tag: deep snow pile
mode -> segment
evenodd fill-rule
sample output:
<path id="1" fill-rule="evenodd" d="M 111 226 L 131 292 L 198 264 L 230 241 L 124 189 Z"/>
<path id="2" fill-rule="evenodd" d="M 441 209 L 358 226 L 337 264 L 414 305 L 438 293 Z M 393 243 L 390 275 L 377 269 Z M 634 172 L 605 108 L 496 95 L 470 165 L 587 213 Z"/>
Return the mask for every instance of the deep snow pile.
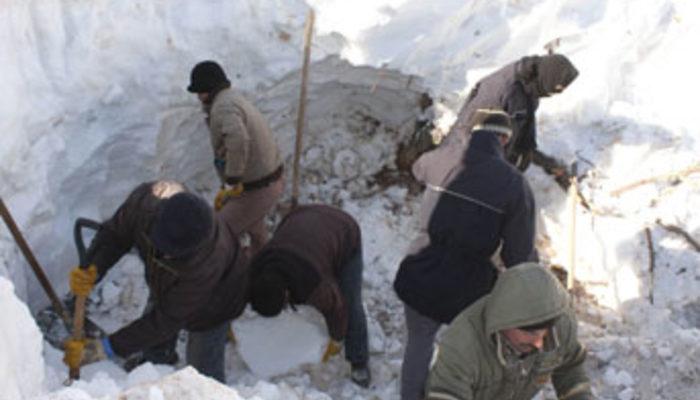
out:
<path id="1" fill-rule="evenodd" d="M 243 398 L 396 398 L 404 327 L 401 304 L 389 288 L 398 263 L 413 235 L 418 199 L 401 186 L 380 187 L 372 176 L 384 166 L 392 167 L 396 143 L 410 131 L 416 97 L 426 84 L 441 103 L 442 125 L 447 127 L 463 96 L 480 75 L 527 54 L 542 53 L 543 44 L 560 37 L 559 49 L 572 58 L 582 74 L 565 93 L 542 101 L 539 112 L 539 147 L 569 163 L 577 160 L 584 173 L 582 192 L 596 212 L 578 210 L 576 273 L 582 288 L 578 301 L 582 339 L 591 350 L 589 369 L 601 399 L 694 399 L 699 391 L 700 257 L 684 240 L 655 224 L 656 219 L 679 226 L 700 238 L 700 177 L 693 175 L 656 181 L 613 196 L 615 190 L 644 178 L 672 173 L 700 163 L 692 96 L 700 87 L 698 58 L 690 57 L 700 36 L 700 4 L 691 0 L 614 0 L 437 1 L 399 0 L 372 1 L 308 0 L 318 11 L 307 121 L 302 199 L 339 205 L 357 217 L 363 229 L 365 252 L 365 305 L 369 313 L 374 387 L 366 392 L 347 382 L 347 365 L 338 358 L 325 365 L 309 364 L 266 382 L 251 374 L 234 347 L 229 345 L 228 383 Z M 66 240 L 74 217 L 106 218 L 136 183 L 158 177 L 175 177 L 208 197 L 216 189 L 204 123 L 196 100 L 184 90 L 192 64 L 204 58 L 216 58 L 226 67 L 235 86 L 247 92 L 268 117 L 287 161 L 291 155 L 298 94 L 301 36 L 306 7 L 302 1 L 211 1 L 204 5 L 183 0 L 76 2 L 32 0 L 7 4 L 0 11 L 0 57 L 16 62 L 0 65 L 7 89 L 0 103 L 2 138 L 0 149 L 0 192 L 60 292 L 66 289 L 65 273 L 75 261 L 75 248 Z M 130 255 L 98 289 L 93 312 L 109 331 L 139 315 L 145 296 L 139 261 Z M 540 207 L 542 253 L 547 261 L 568 265 L 568 216 L 565 194 L 534 166 L 527 171 Z M 155 380 L 173 370 L 147 365 L 128 376 L 108 361 L 85 369 L 85 380 L 54 395 L 58 398 L 109 398 L 144 380 Z M 5 229 L 0 229 L 0 275 L 11 277 L 19 296 L 34 308 L 46 301 Z M 65 373 L 59 353 L 45 346 L 46 388 L 59 389 Z M 167 398 L 162 382 L 133 389 L 133 398 Z M 656 267 L 652 280 L 644 228 L 651 228 Z M 327 54 L 337 53 L 381 68 L 355 67 Z M 198 383 L 200 378 L 186 370 L 177 375 L 186 385 Z M 1 351 L 0 362 L 17 363 Z M 254 322 L 254 315 L 247 314 L 240 320 Z"/>
<path id="2" fill-rule="evenodd" d="M 7 399 L 13 399 L 28 398 L 41 393 L 44 387 L 44 361 L 41 355 L 42 336 L 26 305 L 19 300 L 15 294 L 13 284 L 4 277 L 0 276 L 0 313 L 6 321 L 0 331 L 0 387 L 2 391 L 0 398 Z"/>

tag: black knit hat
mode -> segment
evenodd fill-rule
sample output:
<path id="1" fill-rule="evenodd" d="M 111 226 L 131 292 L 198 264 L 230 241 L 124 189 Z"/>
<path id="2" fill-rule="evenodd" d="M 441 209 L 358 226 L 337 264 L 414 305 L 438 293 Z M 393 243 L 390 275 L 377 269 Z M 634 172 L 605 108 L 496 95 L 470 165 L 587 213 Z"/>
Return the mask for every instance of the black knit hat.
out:
<path id="1" fill-rule="evenodd" d="M 190 84 L 187 89 L 189 92 L 196 93 L 208 93 L 224 85 L 231 85 L 224 71 L 219 64 L 213 61 L 207 60 L 199 63 L 192 69 L 191 74 Z"/>
<path id="2" fill-rule="evenodd" d="M 207 202 L 192 193 L 180 192 L 165 200 L 159 206 L 158 212 L 150 232 L 150 238 L 156 248 L 163 253 L 174 258 L 181 258 L 192 254 L 203 242 L 211 237 L 213 229 L 213 213 Z"/>
<path id="3" fill-rule="evenodd" d="M 503 111 L 498 109 L 478 109 L 475 113 L 472 119 L 472 132 L 483 131 L 495 133 L 506 136 L 510 138 L 512 135 L 512 129 L 509 115 Z"/>
<path id="4" fill-rule="evenodd" d="M 285 277 L 280 273 L 274 269 L 268 269 L 254 277 L 251 284 L 251 307 L 259 314 L 266 317 L 272 317 L 278 315 L 282 310 L 287 300 L 287 283 Z"/>

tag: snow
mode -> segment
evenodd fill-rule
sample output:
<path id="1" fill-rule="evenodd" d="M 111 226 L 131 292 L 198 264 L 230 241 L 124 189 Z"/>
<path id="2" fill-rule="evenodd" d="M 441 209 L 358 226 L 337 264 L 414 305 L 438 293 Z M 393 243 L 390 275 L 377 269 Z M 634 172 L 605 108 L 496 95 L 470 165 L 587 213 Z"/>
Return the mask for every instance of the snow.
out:
<path id="1" fill-rule="evenodd" d="M 285 311 L 275 318 L 263 318 L 243 319 L 234 323 L 233 327 L 240 351 L 240 356 L 249 368 L 255 375 L 265 378 L 283 374 L 306 363 L 317 363 L 322 357 L 327 339 L 327 334 L 322 327 L 324 323 L 320 314 L 311 307 L 302 305 L 297 312 Z"/>
<path id="2" fill-rule="evenodd" d="M 0 313 L 6 321 L 0 331 L 0 386 L 2 390 L 1 397 L 11 399 L 27 398 L 41 393 L 44 385 L 44 360 L 41 354 L 42 336 L 26 305 L 17 298 L 14 291 L 14 286 L 7 278 L 0 276 Z"/>
<path id="3" fill-rule="evenodd" d="M 696 399 L 700 388 L 700 256 L 684 239 L 663 229 L 656 221 L 680 226 L 697 239 L 700 235 L 700 175 L 664 179 L 616 194 L 616 190 L 647 177 L 671 174 L 699 163 L 700 146 L 693 99 L 700 88 L 700 58 L 693 57 L 700 32 L 700 3 L 692 0 L 479 0 L 285 1 L 257 0 L 192 2 L 181 0 L 71 2 L 56 0 L 6 1 L 0 9 L 0 59 L 5 92 L 0 101 L 0 193 L 59 294 L 67 291 L 66 273 L 77 260 L 69 235 L 75 217 L 107 218 L 136 183 L 160 177 L 176 178 L 210 199 L 217 186 L 203 117 L 195 97 L 185 91 L 192 65 L 207 57 L 222 62 L 234 85 L 255 101 L 269 120 L 288 166 L 293 152 L 304 19 L 310 4 L 317 12 L 309 87 L 301 201 L 336 204 L 357 217 L 363 230 L 365 269 L 364 303 L 368 312 L 373 386 L 367 391 L 348 382 L 348 366 L 340 356 L 325 364 L 313 363 L 326 328 L 294 314 L 266 321 L 248 312 L 233 324 L 241 342 L 227 347 L 227 388 L 191 371 L 147 364 L 127 374 L 110 361 L 84 367 L 82 380 L 65 389 L 61 353 L 44 344 L 21 298 L 34 312 L 48 302 L 6 229 L 0 227 L 0 309 L 6 319 L 0 339 L 0 382 L 7 398 L 87 399 L 120 397 L 139 399 L 229 398 L 260 399 L 397 398 L 404 333 L 402 306 L 390 288 L 396 269 L 415 232 L 419 198 L 401 185 L 380 186 L 373 176 L 384 167 L 393 167 L 396 144 L 411 132 L 418 95 L 427 90 L 436 98 L 437 126 L 446 132 L 470 86 L 485 74 L 526 54 L 543 54 L 543 45 L 559 37 L 559 50 L 571 58 L 582 74 L 564 93 L 542 101 L 539 112 L 539 147 L 569 163 L 577 161 L 582 175 L 581 190 L 595 211 L 577 209 L 576 276 L 583 291 L 577 297 L 581 338 L 591 352 L 587 366 L 599 399 Z M 90 315 L 109 332 L 139 316 L 147 296 L 139 259 L 129 254 L 93 294 Z M 539 246 L 546 261 L 568 266 L 568 205 L 565 193 L 535 166 L 526 172 L 539 203 Z M 257 350 L 267 323 L 283 326 L 265 337 L 304 338 L 296 353 L 284 357 L 285 365 L 275 362 L 274 353 Z M 652 277 L 645 229 L 650 228 L 656 267 Z"/>

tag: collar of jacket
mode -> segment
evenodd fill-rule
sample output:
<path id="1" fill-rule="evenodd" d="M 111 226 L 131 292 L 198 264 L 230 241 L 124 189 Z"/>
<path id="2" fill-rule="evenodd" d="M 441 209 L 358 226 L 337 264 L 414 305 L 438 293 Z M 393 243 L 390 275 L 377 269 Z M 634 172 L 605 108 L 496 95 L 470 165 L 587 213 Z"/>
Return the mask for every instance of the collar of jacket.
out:
<path id="1" fill-rule="evenodd" d="M 207 103 L 203 103 L 202 109 L 209 115 L 214 102 L 219 93 L 226 89 L 232 88 L 230 83 L 223 83 L 213 89 L 209 94 L 209 99 L 210 99 Z"/>
<path id="2" fill-rule="evenodd" d="M 500 158 L 505 160 L 504 149 L 499 139 L 497 134 L 486 132 L 479 132 L 470 134 L 470 139 L 468 147 L 465 153 L 465 160 L 477 154 Z"/>

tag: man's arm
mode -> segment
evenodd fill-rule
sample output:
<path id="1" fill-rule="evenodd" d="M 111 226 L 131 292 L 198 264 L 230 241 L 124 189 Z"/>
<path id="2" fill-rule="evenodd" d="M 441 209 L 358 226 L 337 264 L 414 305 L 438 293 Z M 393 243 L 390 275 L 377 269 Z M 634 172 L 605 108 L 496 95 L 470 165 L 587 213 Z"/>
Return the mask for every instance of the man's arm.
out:
<path id="1" fill-rule="evenodd" d="M 220 277 L 200 274 L 194 277 L 185 277 L 179 278 L 177 283 L 162 297 L 151 311 L 109 336 L 110 345 L 117 355 L 125 357 L 137 351 L 143 350 L 163 342 L 185 327 L 188 322 L 201 310 L 205 307 Z M 203 268 L 207 268 L 207 265 L 199 265 Z"/>
<path id="2" fill-rule="evenodd" d="M 555 369 L 552 375 L 552 382 L 556 391 L 557 395 L 560 400 L 590 400 L 594 399 L 591 390 L 589 379 L 584 369 L 584 363 L 587 354 L 586 350 L 577 339 L 576 321 L 574 318 L 573 311 L 560 318 L 564 319 L 561 324 L 556 324 L 559 330 L 561 345 L 566 346 L 566 353 L 563 361 L 561 365 Z"/>
<path id="3" fill-rule="evenodd" d="M 506 267 L 511 267 L 520 263 L 528 261 L 538 261 L 538 255 L 534 245 L 535 236 L 536 214 L 534 197 L 526 178 L 522 177 L 516 182 L 519 187 L 513 189 L 518 190 L 518 194 L 509 206 L 502 232 L 503 244 L 501 252 L 501 256 Z"/>
<path id="4" fill-rule="evenodd" d="M 96 265 L 99 278 L 103 277 L 112 266 L 125 254 L 129 251 L 134 244 L 139 211 L 145 196 L 149 195 L 151 185 L 148 182 L 140 185 L 132 192 L 124 203 L 120 206 L 112 217 L 103 223 L 89 246 L 87 253 L 87 263 Z"/>
<path id="5" fill-rule="evenodd" d="M 474 397 L 473 388 L 474 382 L 474 375 L 466 368 L 468 360 L 462 359 L 461 353 L 443 343 L 436 345 L 426 387 L 425 400 L 472 400 Z"/>
<path id="6" fill-rule="evenodd" d="M 348 314 L 345 300 L 343 299 L 339 289 L 328 282 L 322 282 L 316 290 L 311 294 L 307 302 L 316 308 L 323 316 L 326 323 L 329 335 L 334 341 L 342 341 L 345 337 L 347 331 L 348 321 Z"/>
<path id="7" fill-rule="evenodd" d="M 227 184 L 232 185 L 239 183 L 243 176 L 249 153 L 250 136 L 245 123 L 246 117 L 242 110 L 235 106 L 230 108 L 226 108 L 221 111 L 223 115 L 221 128 L 226 153 L 225 179 Z"/>
<path id="8" fill-rule="evenodd" d="M 521 170 L 525 170 L 529 164 L 533 152 L 536 147 L 536 126 L 533 106 L 529 97 L 520 83 L 515 83 L 508 91 L 503 99 L 503 105 L 504 111 L 510 115 L 513 131 L 512 139 L 508 144 L 506 150 L 506 158 Z"/>

